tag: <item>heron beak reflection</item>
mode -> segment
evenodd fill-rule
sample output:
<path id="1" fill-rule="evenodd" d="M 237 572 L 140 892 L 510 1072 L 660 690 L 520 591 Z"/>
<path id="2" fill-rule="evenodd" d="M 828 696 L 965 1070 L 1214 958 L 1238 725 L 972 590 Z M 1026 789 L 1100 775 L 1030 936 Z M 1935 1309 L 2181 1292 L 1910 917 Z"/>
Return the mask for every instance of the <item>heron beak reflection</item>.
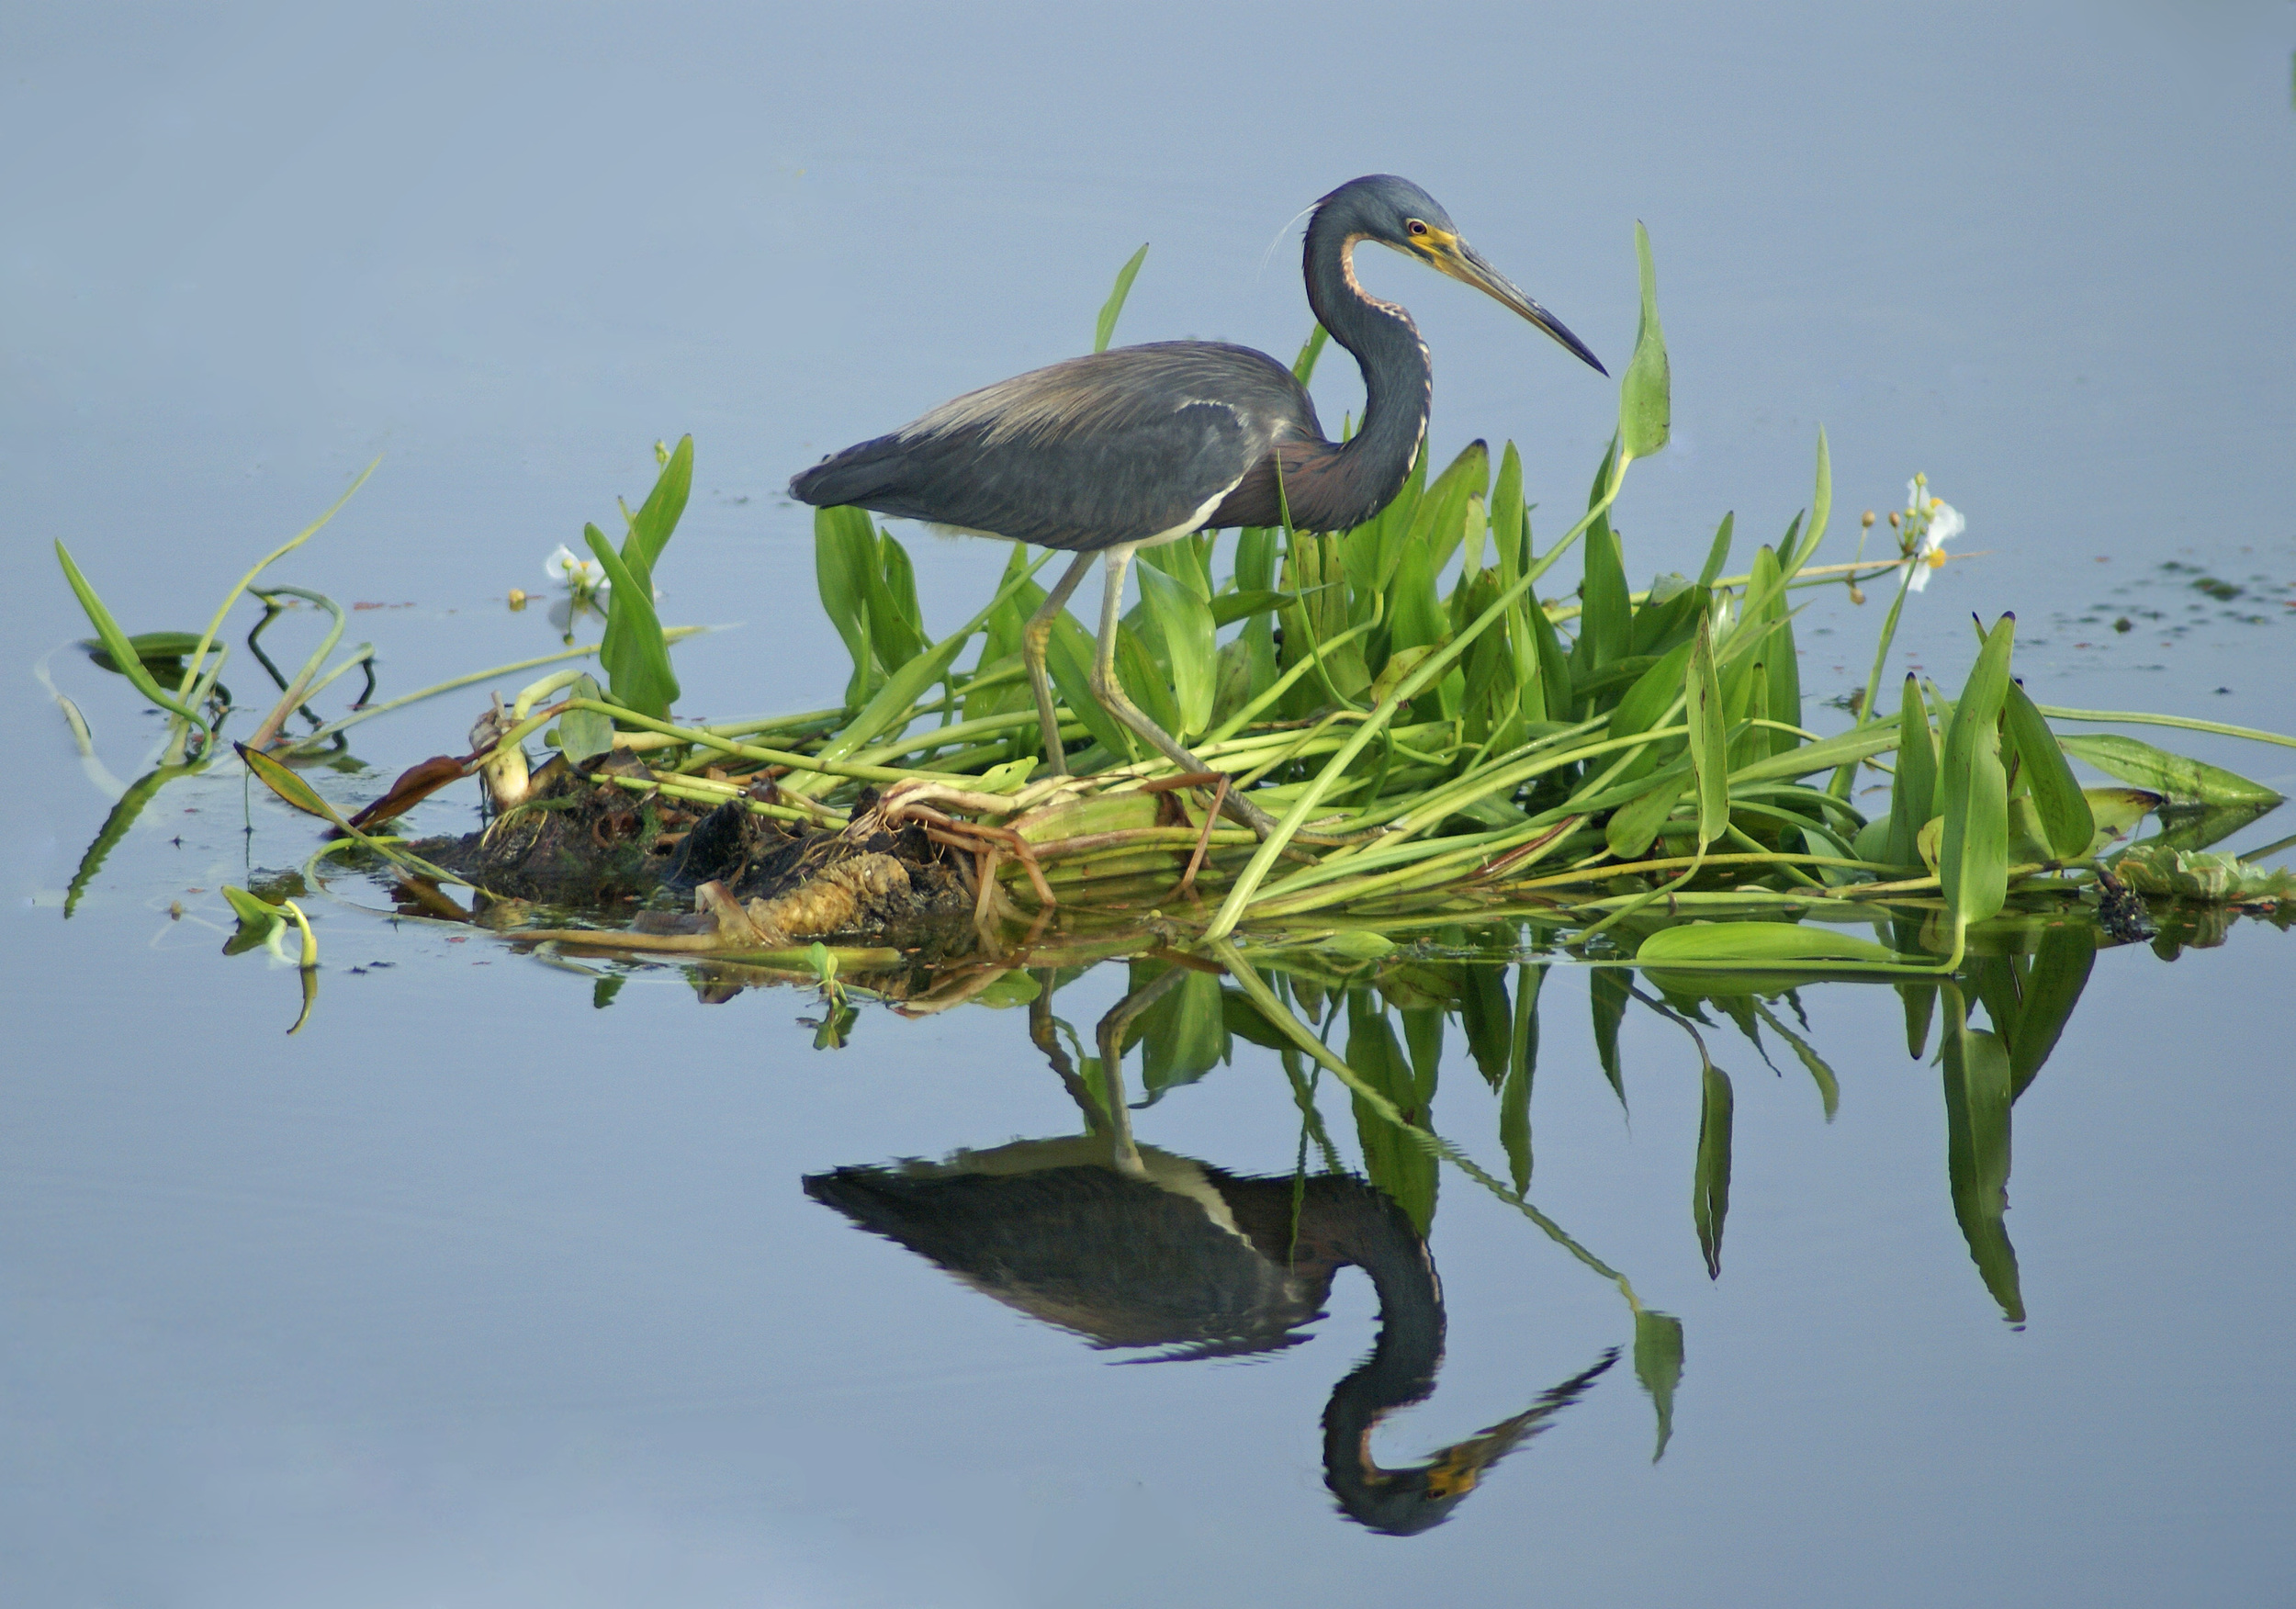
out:
<path id="1" fill-rule="evenodd" d="M 1576 335 L 1535 300 L 1498 272 L 1480 253 L 1449 231 L 1431 231 L 1421 253 L 1429 264 L 1448 276 L 1481 290 L 1544 332 L 1605 377 L 1608 371 Z"/>

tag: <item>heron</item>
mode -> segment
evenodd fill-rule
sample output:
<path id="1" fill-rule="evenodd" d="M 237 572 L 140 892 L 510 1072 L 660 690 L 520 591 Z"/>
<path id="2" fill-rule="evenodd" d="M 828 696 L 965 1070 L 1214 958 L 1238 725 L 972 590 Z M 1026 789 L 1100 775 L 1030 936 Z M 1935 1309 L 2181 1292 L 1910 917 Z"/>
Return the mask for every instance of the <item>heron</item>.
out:
<path id="1" fill-rule="evenodd" d="M 1353 253 L 1366 241 L 1389 247 L 1490 295 L 1601 373 L 1608 373 L 1581 340 L 1467 243 L 1442 206 L 1419 186 L 1393 174 L 1371 174 L 1344 184 L 1317 201 L 1304 235 L 1303 271 L 1308 302 L 1319 324 L 1356 359 L 1366 394 L 1360 427 L 1343 444 L 1325 437 L 1308 391 L 1285 364 L 1238 343 L 1194 341 L 1151 343 L 1070 359 L 955 398 L 896 431 L 833 454 L 792 479 L 792 495 L 816 507 L 850 505 L 962 534 L 997 536 L 1077 554 L 1024 629 L 1021 652 L 1041 722 L 1045 762 L 1054 775 L 1067 771 L 1045 656 L 1054 624 L 1097 556 L 1106 570 L 1091 692 L 1108 713 L 1187 773 L 1207 768 L 1133 704 L 1121 687 L 1114 662 L 1125 577 L 1135 552 L 1210 528 L 1280 525 L 1315 531 L 1345 531 L 1376 515 L 1404 486 L 1423 444 L 1433 394 L 1431 357 L 1409 312 L 1362 289 Z M 1229 793 L 1224 807 L 1264 838 L 1275 822 L 1250 799 Z"/>

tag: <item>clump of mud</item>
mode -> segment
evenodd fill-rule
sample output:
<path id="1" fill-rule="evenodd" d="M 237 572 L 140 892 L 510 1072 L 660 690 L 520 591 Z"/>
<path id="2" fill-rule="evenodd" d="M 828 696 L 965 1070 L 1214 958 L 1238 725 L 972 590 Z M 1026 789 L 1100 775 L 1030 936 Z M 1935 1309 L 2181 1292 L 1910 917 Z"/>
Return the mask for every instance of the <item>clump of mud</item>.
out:
<path id="1" fill-rule="evenodd" d="M 692 935 L 692 948 L 777 948 L 793 941 L 853 933 L 928 939 L 960 922 L 969 928 L 976 898 L 954 854 L 913 823 L 888 830 L 865 792 L 842 829 L 797 826 L 752 812 L 743 797 L 712 807 L 625 787 L 618 779 L 653 780 L 638 758 L 617 749 L 579 768 L 557 759 L 535 773 L 528 797 L 497 816 L 481 832 L 411 844 L 411 851 L 483 889 L 491 899 L 590 911 L 631 903 L 663 908 L 674 895 L 685 909 L 650 908 L 637 912 L 634 931 L 660 936 Z M 751 790 L 771 803 L 769 781 Z"/>

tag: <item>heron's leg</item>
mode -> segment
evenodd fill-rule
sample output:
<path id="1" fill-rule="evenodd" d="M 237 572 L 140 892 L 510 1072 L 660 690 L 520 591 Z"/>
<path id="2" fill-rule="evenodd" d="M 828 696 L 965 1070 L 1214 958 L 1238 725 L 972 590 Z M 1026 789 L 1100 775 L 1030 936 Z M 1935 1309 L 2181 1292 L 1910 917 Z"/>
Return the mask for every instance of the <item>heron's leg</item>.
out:
<path id="1" fill-rule="evenodd" d="M 1022 657 L 1041 719 L 1045 758 L 1052 775 L 1067 775 L 1053 694 L 1046 667 L 1046 654 L 1053 626 L 1095 557 L 1088 552 L 1080 553 L 1023 629 Z"/>
<path id="2" fill-rule="evenodd" d="M 1091 687 L 1105 709 L 1186 772 L 1201 772 L 1209 768 L 1132 704 L 1121 689 L 1115 660 L 1124 583 L 1135 545 L 1123 545 L 1107 550 L 1102 620 Z M 1222 809 L 1264 839 L 1276 827 L 1276 820 L 1244 796 L 1230 791 L 1223 799 Z"/>

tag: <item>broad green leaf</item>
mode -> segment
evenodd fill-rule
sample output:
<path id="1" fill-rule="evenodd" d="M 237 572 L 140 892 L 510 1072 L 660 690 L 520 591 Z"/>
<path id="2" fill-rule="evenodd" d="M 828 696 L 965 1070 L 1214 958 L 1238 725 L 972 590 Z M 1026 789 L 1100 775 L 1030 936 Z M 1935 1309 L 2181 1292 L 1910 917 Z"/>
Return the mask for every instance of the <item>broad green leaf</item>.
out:
<path id="1" fill-rule="evenodd" d="M 1726 568 L 1733 541 L 1734 512 L 1726 513 L 1721 522 L 1698 579 L 1698 586 L 1711 589 Z"/>
<path id="2" fill-rule="evenodd" d="M 1048 645 L 1047 666 L 1061 703 L 1086 726 L 1097 741 L 1113 756 L 1129 757 L 1136 753 L 1136 739 L 1100 703 L 1091 689 L 1091 668 L 1097 650 L 1093 638 L 1073 616 L 1064 613 L 1057 618 Z"/>
<path id="3" fill-rule="evenodd" d="M 1763 921 L 1697 922 L 1662 928 L 1643 940 L 1636 953 L 1636 963 L 1653 965 L 1693 961 L 1728 962 L 1743 966 L 1773 963 L 1798 964 L 1829 961 L 1893 963 L 1900 962 L 1899 954 L 1874 942 L 1827 927 Z"/>
<path id="4" fill-rule="evenodd" d="M 648 581 L 662 551 L 675 529 L 690 498 L 693 460 L 692 436 L 683 435 L 660 471 L 656 483 L 639 510 L 630 519 L 630 540 L 636 546 L 635 557 L 625 545 L 625 557 L 635 575 L 642 569 Z"/>
<path id="5" fill-rule="evenodd" d="M 1710 1279 L 1718 1278 L 1721 1246 L 1728 1210 L 1732 1156 L 1733 1094 L 1728 1075 L 1709 1062 L 1703 1066 L 1701 1115 L 1694 1181 L 1694 1221 Z"/>
<path id="6" fill-rule="evenodd" d="M 1683 1372 L 1684 1355 L 1683 1329 L 1681 1321 L 1672 1315 L 1639 1307 L 1635 1311 L 1634 1365 L 1638 1379 L 1652 1400 L 1656 1415 L 1656 1440 L 1651 1462 L 1660 1461 L 1671 1438 L 1674 1396 Z"/>
<path id="7" fill-rule="evenodd" d="M 1669 362 L 1657 308 L 1655 274 L 1647 229 L 1638 220 L 1635 240 L 1640 286 L 1640 311 L 1637 342 L 1620 389 L 1620 433 L 1624 453 L 1634 458 L 1645 458 L 1660 451 L 1669 440 L 1671 417 L 1671 378 Z"/>
<path id="8" fill-rule="evenodd" d="M 237 930 L 226 946 L 226 954 L 241 953 L 265 943 L 288 919 L 280 907 L 264 900 L 244 889 L 225 883 L 219 889 L 237 918 Z"/>
<path id="9" fill-rule="evenodd" d="M 190 707 L 159 687 L 130 639 L 110 613 L 59 538 L 53 546 L 69 583 L 113 664 L 144 698 L 163 709 L 198 725 L 198 719 Z"/>
<path id="10" fill-rule="evenodd" d="M 1176 733 L 1182 725 L 1181 711 L 1176 702 L 1170 671 L 1151 653 L 1142 637 L 1129 624 L 1119 622 L 1116 659 L 1120 685 L 1134 704 L 1149 720 L 1167 734 Z"/>
<path id="11" fill-rule="evenodd" d="M 197 633 L 162 631 L 136 634 L 127 639 L 134 658 L 156 676 L 162 669 L 181 676 L 184 659 L 197 648 L 203 638 Z M 86 651 L 92 662 L 104 670 L 120 673 L 108 649 L 100 638 L 81 639 L 78 646 Z"/>
<path id="12" fill-rule="evenodd" d="M 1579 638 L 1572 654 L 1574 679 L 1599 670 L 1631 653 L 1632 637 L 1631 605 L 1619 537 L 1606 528 L 1588 531 L 1582 538 L 1584 570 Z"/>
<path id="13" fill-rule="evenodd" d="M 611 718 L 596 710 L 573 709 L 562 713 L 557 724 L 559 746 L 568 763 L 578 765 L 594 756 L 609 752 L 613 744 L 613 729 Z M 586 674 L 577 679 L 568 689 L 568 699 L 601 700 L 601 692 L 595 681 Z"/>
<path id="14" fill-rule="evenodd" d="M 1138 567 L 1142 598 L 1162 636 L 1178 722 L 1172 734 L 1183 741 L 1210 726 L 1215 689 L 1215 625 L 1212 610 L 1184 583 L 1150 566 Z"/>
<path id="15" fill-rule="evenodd" d="M 1660 827 L 1691 783 L 1680 771 L 1670 771 L 1654 779 L 1646 791 L 1614 811 L 1605 825 L 1605 841 L 1613 855 L 1625 862 L 1638 860 L 1649 850 Z"/>
<path id="16" fill-rule="evenodd" d="M 1504 446 L 1489 505 L 1490 533 L 1503 585 L 1510 586 L 1521 573 L 1527 558 L 1524 549 L 1524 536 L 1526 525 L 1520 455 L 1511 440 Z"/>
<path id="17" fill-rule="evenodd" d="M 1707 624 L 1703 614 L 1699 619 L 1685 672 L 1686 724 L 1690 730 L 1689 749 L 1697 801 L 1698 838 L 1701 850 L 1723 835 L 1729 824 L 1728 738 Z"/>
<path id="18" fill-rule="evenodd" d="M 1208 606 L 1210 616 L 1215 627 L 1223 627 L 1241 620 L 1287 608 L 1297 601 L 1292 594 L 1266 589 L 1254 589 L 1222 593 L 1214 596 Z"/>
<path id="19" fill-rule="evenodd" d="M 2010 1171 L 2011 1068 L 2005 1046 L 1997 1034 L 1969 1029 L 1960 990 L 1946 987 L 1947 1018 L 1942 1063 L 1948 1135 L 1949 1182 L 1955 1214 L 1985 1284 L 2013 1324 L 2025 1320 L 2016 1254 L 2006 1231 L 2007 1185 Z"/>
<path id="20" fill-rule="evenodd" d="M 1310 383 L 1318 361 L 1329 340 L 1328 332 L 1319 323 L 1313 327 L 1310 335 L 1304 342 L 1292 367 L 1295 377 L 1303 388 Z"/>
<path id="21" fill-rule="evenodd" d="M 1908 672 L 1902 686 L 1896 768 L 1892 792 L 1884 859 L 1895 866 L 1915 865 L 1918 858 L 1917 839 L 1923 826 L 1935 816 L 1937 758 L 1936 744 L 1917 677 Z"/>
<path id="22" fill-rule="evenodd" d="M 299 810 L 320 817 L 343 829 L 349 830 L 344 818 L 296 771 L 277 759 L 239 743 L 233 747 L 253 774 L 282 800 Z"/>
<path id="23" fill-rule="evenodd" d="M 616 698 L 637 713 L 666 720 L 681 690 L 670 665 L 667 645 L 652 602 L 650 581 L 640 583 L 594 524 L 585 526 L 584 537 L 613 584 L 608 604 L 610 643 L 602 642 L 600 657 Z"/>
<path id="24" fill-rule="evenodd" d="M 816 509 L 814 516 L 816 590 L 824 611 L 846 647 L 855 668 L 845 696 L 847 708 L 858 708 L 867 697 L 874 668 L 868 636 L 867 590 L 861 553 L 848 528 L 855 517 L 866 527 L 869 517 L 856 510 L 839 507 Z"/>
<path id="25" fill-rule="evenodd" d="M 1093 351 L 1097 354 L 1107 350 L 1133 283 L 1149 250 L 1149 244 L 1144 242 L 1118 273 L 1111 293 L 1097 315 Z"/>
<path id="26" fill-rule="evenodd" d="M 1382 585 L 1387 584 L 1407 552 L 1424 553 L 1431 577 L 1439 572 L 1462 542 L 1470 501 L 1485 494 L 1490 475 L 1488 445 L 1480 439 L 1470 442 L 1431 485 L 1418 503 L 1401 546 L 1383 557 Z"/>
<path id="27" fill-rule="evenodd" d="M 1633 737 L 1658 727 L 1683 692 L 1694 645 L 1687 640 L 1667 653 L 1637 679 L 1612 710 L 1607 736 L 1615 739 Z M 1653 742 L 1619 771 L 1616 782 L 1625 782 L 1652 773 L 1682 752 L 1683 738 L 1671 737 Z"/>
<path id="28" fill-rule="evenodd" d="M 2054 735 L 2024 690 L 2012 680 L 2005 690 L 2004 731 L 2018 758 L 2022 780 L 2029 789 L 2048 844 L 2057 859 L 2073 859 L 2088 854 L 2096 830 L 2092 812 Z"/>
<path id="29" fill-rule="evenodd" d="M 2006 897 L 2008 828 L 2007 777 L 1996 749 L 1996 726 L 2007 692 L 2015 616 L 2004 613 L 1992 629 L 1956 704 L 1941 762 L 1937 803 L 1943 818 L 1939 852 L 1941 887 L 1958 930 L 1998 912 Z"/>
<path id="30" fill-rule="evenodd" d="M 889 674 L 929 646 L 917 596 L 913 567 L 906 550 L 889 533 L 874 533 L 870 551 L 873 561 L 864 571 L 870 613 L 869 635 L 874 655 Z"/>
<path id="31" fill-rule="evenodd" d="M 2094 735 L 2058 738 L 2063 750 L 2116 778 L 2158 793 L 2176 803 L 2219 805 L 2281 803 L 2284 795 L 2226 770 L 2161 750 L 2139 740 L 2117 735 Z"/>

